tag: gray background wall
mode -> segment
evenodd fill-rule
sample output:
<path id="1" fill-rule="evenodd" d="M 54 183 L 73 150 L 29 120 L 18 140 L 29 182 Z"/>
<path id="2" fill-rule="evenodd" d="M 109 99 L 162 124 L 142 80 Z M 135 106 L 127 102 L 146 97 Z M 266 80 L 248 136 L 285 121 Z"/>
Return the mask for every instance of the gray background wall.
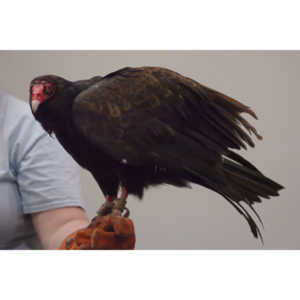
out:
<path id="1" fill-rule="evenodd" d="M 28 102 L 28 85 L 33 77 L 50 73 L 59 75 L 71 80 L 85 79 L 97 75 L 104 75 L 125 66 L 155 65 L 170 68 L 237 99 L 248 105 L 257 113 L 259 121 L 250 120 L 264 137 L 262 142 L 257 141 L 256 148 L 242 151 L 244 156 L 251 161 L 267 175 L 284 185 L 286 189 L 281 192 L 281 196 L 264 202 L 256 207 L 264 222 L 265 228 L 263 232 L 265 243 L 263 247 L 258 240 L 253 239 L 247 224 L 237 212 L 220 196 L 204 188 L 193 186 L 192 190 L 178 188 L 167 186 L 148 190 L 142 202 L 130 197 L 128 205 L 131 211 L 131 216 L 135 223 L 137 238 L 137 249 L 300 249 L 300 239 L 298 231 L 300 227 L 300 202 L 298 194 L 299 178 L 299 116 L 300 106 L 298 96 L 300 73 L 300 52 L 266 51 L 95 51 L 0 51 L 0 88 Z M 82 170 L 82 186 L 88 214 L 92 217 L 104 199 L 94 181 L 87 171 Z"/>

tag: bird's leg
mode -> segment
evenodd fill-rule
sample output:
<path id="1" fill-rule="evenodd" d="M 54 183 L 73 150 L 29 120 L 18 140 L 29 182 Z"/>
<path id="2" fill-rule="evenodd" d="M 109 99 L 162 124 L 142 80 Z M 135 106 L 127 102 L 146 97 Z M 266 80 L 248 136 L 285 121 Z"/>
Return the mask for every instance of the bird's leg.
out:
<path id="1" fill-rule="evenodd" d="M 128 193 L 125 187 L 122 187 L 121 190 L 121 199 L 125 201 L 126 201 L 127 197 L 128 197 Z"/>
<path id="2" fill-rule="evenodd" d="M 122 215 L 122 214 L 125 209 L 124 217 L 128 217 L 130 213 L 128 208 L 126 206 L 126 200 L 128 196 L 128 193 L 125 187 L 122 186 L 121 190 L 121 194 L 120 198 L 115 199 L 114 201 L 113 214 L 118 215 Z"/>
<path id="3" fill-rule="evenodd" d="M 105 199 L 105 203 L 101 206 L 97 213 L 98 213 L 99 216 L 104 216 L 111 213 L 113 208 L 114 208 L 114 202 L 112 196 L 108 195 L 106 195 Z"/>
<path id="4" fill-rule="evenodd" d="M 106 195 L 105 200 L 106 198 L 105 203 L 101 206 L 97 213 L 99 217 L 100 216 L 104 216 L 110 214 L 112 214 L 116 216 L 121 216 L 124 210 L 125 212 L 123 216 L 128 218 L 130 211 L 129 213 L 129 209 L 126 206 L 126 200 L 128 196 L 128 193 L 125 187 L 121 187 L 121 194 L 120 198 L 114 198 L 110 195 Z"/>

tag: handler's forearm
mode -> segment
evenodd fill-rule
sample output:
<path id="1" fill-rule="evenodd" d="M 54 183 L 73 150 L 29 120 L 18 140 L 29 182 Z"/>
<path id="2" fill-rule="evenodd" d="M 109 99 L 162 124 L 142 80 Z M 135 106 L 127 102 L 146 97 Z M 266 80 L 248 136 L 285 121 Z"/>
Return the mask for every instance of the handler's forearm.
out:
<path id="1" fill-rule="evenodd" d="M 41 238 L 41 242 L 45 250 L 46 249 L 50 249 L 48 250 L 55 249 L 59 249 L 60 246 L 65 238 L 72 233 L 78 230 L 79 229 L 85 228 L 88 224 L 89 223 L 81 220 L 75 220 L 67 223 L 62 226 L 55 232 L 52 235 L 45 239 Z"/>
<path id="2" fill-rule="evenodd" d="M 84 211 L 84 210 L 78 207 L 66 207 L 64 208 L 60 208 L 38 213 L 33 214 L 32 217 L 33 223 L 37 232 L 42 245 L 46 249 L 58 249 L 61 244 L 66 237 L 70 234 L 79 229 L 84 228 L 88 225 L 89 221 L 87 216 Z"/>

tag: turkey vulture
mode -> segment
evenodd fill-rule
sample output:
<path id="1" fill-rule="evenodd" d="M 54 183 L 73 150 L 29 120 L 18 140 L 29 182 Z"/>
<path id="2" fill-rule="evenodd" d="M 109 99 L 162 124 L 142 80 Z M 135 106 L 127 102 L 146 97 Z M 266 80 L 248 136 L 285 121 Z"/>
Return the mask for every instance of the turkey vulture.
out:
<path id="1" fill-rule="evenodd" d="M 196 183 L 220 194 L 246 219 L 254 236 L 262 238 L 260 230 L 250 213 L 252 211 L 261 223 L 260 217 L 252 206 L 263 198 L 277 195 L 282 186 L 262 174 L 254 165 L 232 150 L 246 149 L 246 145 L 255 146 L 250 136 L 252 132 L 258 139 L 263 139 L 251 124 L 240 115 L 246 113 L 257 119 L 254 112 L 247 106 L 221 93 L 168 69 L 157 67 L 144 67 L 134 68 L 126 67 L 102 77 L 98 76 L 90 79 L 72 82 L 54 75 L 41 76 L 32 80 L 30 87 L 30 102 L 32 111 L 35 117 L 49 134 L 54 133 L 61 144 L 81 166 L 91 172 L 106 198 L 106 204 L 117 197 L 119 189 L 122 189 L 121 199 L 125 201 L 129 193 L 142 198 L 145 188 L 161 184 L 168 184 L 180 187 L 188 187 L 190 183 Z"/>

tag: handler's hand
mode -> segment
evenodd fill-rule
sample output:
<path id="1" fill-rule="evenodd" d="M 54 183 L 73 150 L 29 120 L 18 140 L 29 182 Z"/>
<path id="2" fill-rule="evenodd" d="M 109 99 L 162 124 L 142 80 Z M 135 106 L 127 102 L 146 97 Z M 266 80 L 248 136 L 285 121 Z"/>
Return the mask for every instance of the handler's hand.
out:
<path id="1" fill-rule="evenodd" d="M 93 249 L 120 250 L 125 250 L 134 249 L 135 245 L 135 235 L 134 226 L 132 220 L 124 217 L 111 215 L 105 216 L 97 216 L 91 223 L 87 228 L 81 229 L 76 231 L 68 236 L 61 244 L 60 249 L 65 250 Z"/>

